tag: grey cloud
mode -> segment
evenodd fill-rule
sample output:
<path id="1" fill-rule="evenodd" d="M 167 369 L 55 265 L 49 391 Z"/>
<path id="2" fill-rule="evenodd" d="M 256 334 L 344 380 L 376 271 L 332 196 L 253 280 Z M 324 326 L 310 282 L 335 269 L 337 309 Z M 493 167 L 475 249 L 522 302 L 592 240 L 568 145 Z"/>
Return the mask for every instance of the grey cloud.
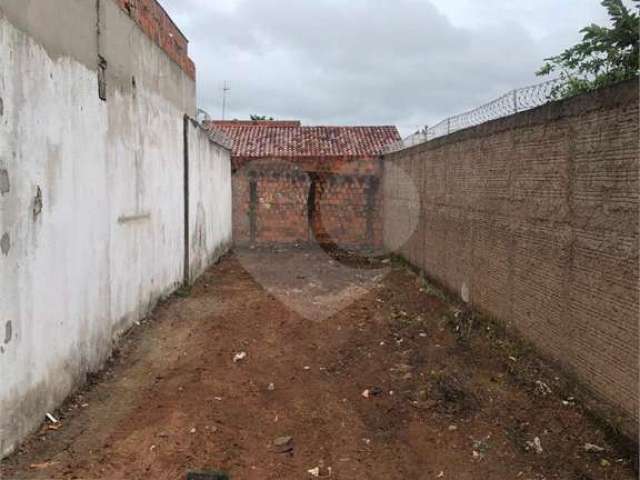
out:
<path id="1" fill-rule="evenodd" d="M 433 122 L 489 100 L 511 88 L 537 81 L 533 73 L 548 54 L 549 40 L 536 41 L 524 24 L 514 20 L 513 12 L 501 22 L 498 15 L 490 27 L 459 27 L 427 0 L 317 0 L 313 1 L 239 0 L 232 9 L 216 9 L 199 0 L 163 0 L 192 42 L 190 48 L 198 69 L 199 102 L 217 118 L 220 114 L 221 86 L 224 80 L 230 81 L 229 117 L 245 118 L 252 113 L 268 114 L 280 118 L 300 119 L 309 124 L 397 124 L 406 133 L 420 125 Z"/>

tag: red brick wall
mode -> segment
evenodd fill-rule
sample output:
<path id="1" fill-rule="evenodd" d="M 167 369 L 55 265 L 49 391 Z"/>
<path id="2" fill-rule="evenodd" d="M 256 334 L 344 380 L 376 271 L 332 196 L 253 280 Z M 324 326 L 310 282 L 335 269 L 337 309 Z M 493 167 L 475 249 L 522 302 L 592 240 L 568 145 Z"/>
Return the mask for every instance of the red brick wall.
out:
<path id="1" fill-rule="evenodd" d="M 150 38 L 168 54 L 171 59 L 175 62 L 193 79 L 195 79 L 195 65 L 188 55 L 188 41 L 171 19 L 157 0 L 114 0 L 140 27 Z"/>
<path id="2" fill-rule="evenodd" d="M 235 158 L 234 165 L 236 170 L 233 176 L 234 222 L 234 241 L 237 245 L 258 244 L 302 244 L 311 242 L 332 243 L 346 248 L 361 247 L 380 247 L 382 242 L 380 174 L 379 160 L 371 158 L 310 158 L 291 161 L 281 159 L 253 160 Z M 312 213 L 308 210 L 310 200 L 313 205 Z M 252 187 L 254 192 L 252 202 Z"/>
<path id="3" fill-rule="evenodd" d="M 574 373 L 596 397 L 614 406 L 615 416 L 623 417 L 625 430 L 637 436 L 638 414 L 639 213 L 639 124 L 637 80 L 479 126 L 385 157 L 384 200 L 385 245 L 398 245 L 402 255 L 455 292 L 468 291 L 472 303 L 511 325 L 550 357 Z M 418 216 L 415 232 L 409 221 Z M 415 186 L 417 198 L 409 193 Z"/>

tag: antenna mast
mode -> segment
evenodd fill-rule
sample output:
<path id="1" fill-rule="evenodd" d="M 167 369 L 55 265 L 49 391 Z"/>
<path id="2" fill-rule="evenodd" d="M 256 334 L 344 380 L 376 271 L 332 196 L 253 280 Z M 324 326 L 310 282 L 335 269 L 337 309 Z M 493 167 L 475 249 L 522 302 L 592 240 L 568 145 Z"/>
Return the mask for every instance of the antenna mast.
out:
<path id="1" fill-rule="evenodd" d="M 222 120 L 225 120 L 226 110 L 226 100 L 227 94 L 231 89 L 228 84 L 227 81 L 224 81 L 223 87 L 223 91 L 222 112 Z"/>

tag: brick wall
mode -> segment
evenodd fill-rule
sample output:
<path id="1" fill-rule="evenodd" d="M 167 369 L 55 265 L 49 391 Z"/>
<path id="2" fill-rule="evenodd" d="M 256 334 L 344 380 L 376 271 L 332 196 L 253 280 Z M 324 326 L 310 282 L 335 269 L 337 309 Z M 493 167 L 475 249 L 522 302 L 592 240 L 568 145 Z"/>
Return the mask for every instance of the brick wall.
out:
<path id="1" fill-rule="evenodd" d="M 639 134 L 638 85 L 633 81 L 468 129 L 385 157 L 384 200 L 384 241 L 445 286 L 469 298 L 474 305 L 511 325 L 548 356 L 569 370 L 598 398 L 615 407 L 612 411 L 623 419 L 623 429 L 635 436 L 638 430 L 638 354 L 639 270 L 638 266 L 639 174 L 638 143 Z"/>
<path id="2" fill-rule="evenodd" d="M 322 157 L 297 159 L 267 159 L 255 160 L 235 158 L 234 163 L 233 187 L 234 207 L 234 241 L 237 245 L 258 244 L 303 244 L 316 241 L 348 248 L 359 247 L 380 247 L 382 243 L 380 169 L 379 160 L 374 158 Z"/>
<path id="3" fill-rule="evenodd" d="M 114 0 L 140 27 L 153 41 L 164 50 L 171 59 L 175 62 L 193 79 L 195 79 L 195 65 L 188 55 L 188 41 L 157 0 Z"/>

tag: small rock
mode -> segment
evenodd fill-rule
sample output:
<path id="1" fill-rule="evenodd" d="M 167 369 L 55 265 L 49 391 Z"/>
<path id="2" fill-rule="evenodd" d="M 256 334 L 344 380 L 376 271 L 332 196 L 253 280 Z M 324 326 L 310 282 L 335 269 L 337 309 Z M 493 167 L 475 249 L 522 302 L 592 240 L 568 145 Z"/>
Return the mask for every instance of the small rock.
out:
<path id="1" fill-rule="evenodd" d="M 279 453 L 287 453 L 293 451 L 293 438 L 290 436 L 283 436 L 275 439 L 273 443 L 275 450 Z"/>
<path id="2" fill-rule="evenodd" d="M 372 387 L 369 392 L 370 392 L 370 395 L 374 396 L 378 396 L 383 394 L 383 389 L 379 387 Z"/>
<path id="3" fill-rule="evenodd" d="M 195 434 L 197 431 L 197 430 L 195 427 L 191 429 L 190 432 L 191 434 Z"/>
<path id="4" fill-rule="evenodd" d="M 158 432 L 158 437 L 163 438 L 168 438 L 169 436 L 170 435 L 166 432 L 160 432 L 159 434 Z"/>
<path id="5" fill-rule="evenodd" d="M 367 389 L 363 391 L 361 395 L 365 398 L 367 398 L 368 399 L 370 395 L 370 391 L 371 390 Z"/>
<path id="6" fill-rule="evenodd" d="M 610 466 L 611 465 L 610 462 L 606 459 L 601 459 L 600 461 L 600 465 L 605 468 Z"/>
<path id="7" fill-rule="evenodd" d="M 455 425 L 449 425 L 448 430 L 451 431 L 455 431 L 459 428 Z"/>
<path id="8" fill-rule="evenodd" d="M 275 389 L 275 384 L 273 383 L 269 383 L 268 388 L 269 391 L 274 391 Z"/>
<path id="9" fill-rule="evenodd" d="M 584 447 L 583 447 L 586 452 L 597 453 L 602 452 L 605 450 L 604 448 L 594 444 L 589 443 L 585 443 Z"/>

